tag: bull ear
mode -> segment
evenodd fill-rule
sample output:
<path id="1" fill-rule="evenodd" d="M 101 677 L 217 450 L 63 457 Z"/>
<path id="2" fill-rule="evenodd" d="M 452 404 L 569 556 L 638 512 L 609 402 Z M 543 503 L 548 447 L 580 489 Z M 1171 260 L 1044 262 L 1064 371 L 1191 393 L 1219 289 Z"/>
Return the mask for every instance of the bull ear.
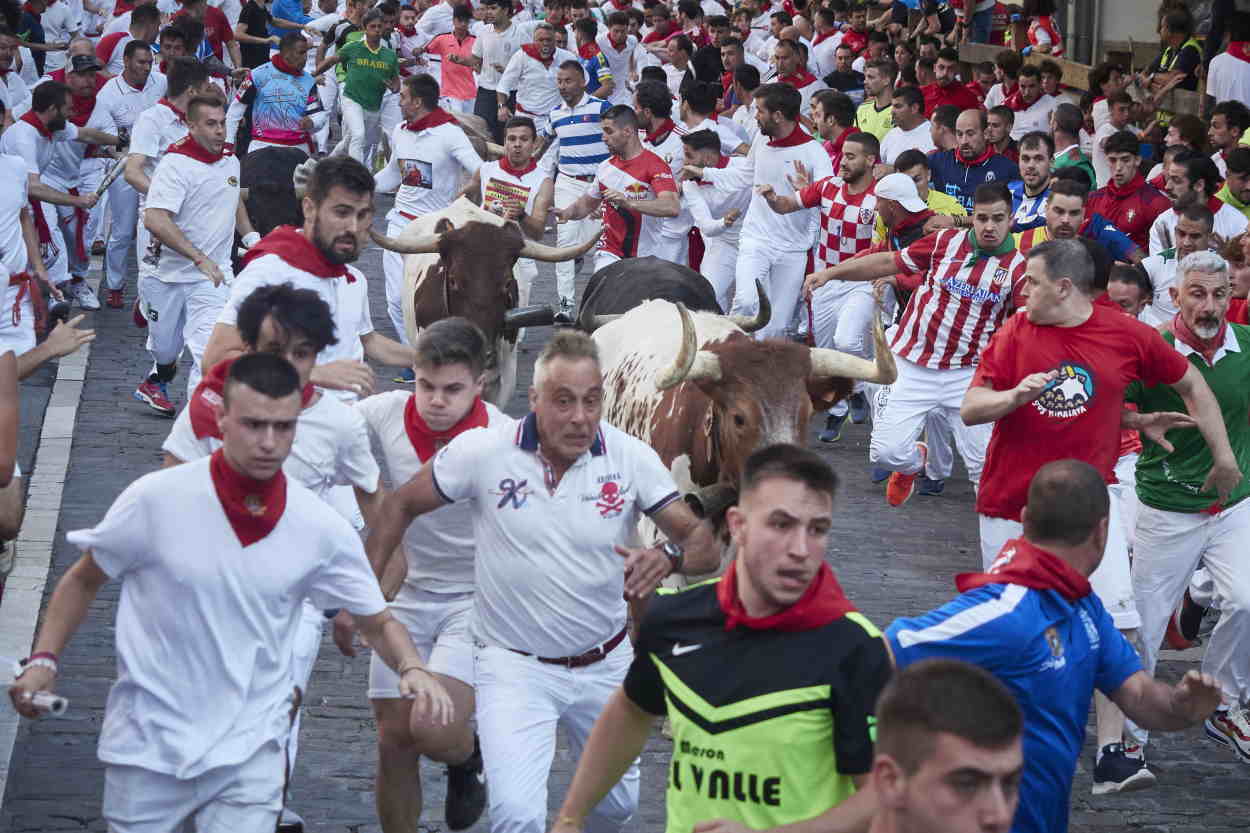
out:
<path id="1" fill-rule="evenodd" d="M 827 409 L 837 402 L 848 397 L 853 389 L 853 380 L 837 377 L 819 377 L 808 379 L 806 384 L 809 397 L 815 410 L 819 411 Z"/>

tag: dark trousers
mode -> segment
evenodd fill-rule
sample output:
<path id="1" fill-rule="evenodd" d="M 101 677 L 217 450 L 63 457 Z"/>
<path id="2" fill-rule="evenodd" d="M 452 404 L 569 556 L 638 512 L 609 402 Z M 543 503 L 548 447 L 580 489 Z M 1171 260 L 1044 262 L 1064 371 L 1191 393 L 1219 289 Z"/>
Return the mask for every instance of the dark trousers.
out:
<path id="1" fill-rule="evenodd" d="M 484 119 L 495 143 L 503 143 L 503 132 L 502 125 L 498 120 L 498 103 L 496 90 L 479 87 L 474 108 L 474 113 Z"/>

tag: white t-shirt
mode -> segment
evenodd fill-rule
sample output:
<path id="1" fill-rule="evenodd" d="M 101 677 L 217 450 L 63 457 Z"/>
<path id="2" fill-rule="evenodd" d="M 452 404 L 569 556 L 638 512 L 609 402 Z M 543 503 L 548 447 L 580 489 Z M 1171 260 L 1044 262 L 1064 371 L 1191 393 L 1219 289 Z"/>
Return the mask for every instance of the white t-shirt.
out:
<path id="1" fill-rule="evenodd" d="M 936 150 L 936 146 L 933 141 L 930 122 L 926 120 L 916 127 L 908 131 L 898 126 L 892 127 L 886 134 L 880 144 L 880 154 L 882 163 L 892 166 L 900 154 L 909 149 L 917 149 L 926 154 Z"/>
<path id="2" fill-rule="evenodd" d="M 0 75 L 0 99 L 14 119 L 18 119 L 31 107 L 31 94 L 28 86 L 17 71 L 11 71 Z"/>
<path id="3" fill-rule="evenodd" d="M 984 103 L 984 107 L 988 110 L 1001 105 L 1005 102 L 1006 96 L 1002 82 L 993 84 L 987 92 Z"/>
<path id="4" fill-rule="evenodd" d="M 1176 245 L 1175 232 L 1179 217 L 1173 207 L 1159 215 L 1151 225 L 1148 241 L 1149 253 L 1155 255 Z M 1213 233 L 1226 241 L 1246 231 L 1249 224 L 1244 214 L 1226 203 L 1221 203 L 1219 209 L 1214 214 Z"/>
<path id="5" fill-rule="evenodd" d="M 124 490 L 95 528 L 71 531 L 66 538 L 84 551 L 90 550 L 96 563 L 111 578 L 122 581 L 116 624 L 117 679 L 109 693 L 99 744 L 99 758 L 107 764 L 132 766 L 184 779 L 249 760 L 265 743 L 284 740 L 289 730 L 294 685 L 294 648 L 305 597 L 321 608 L 345 608 L 355 615 L 376 615 L 387 607 L 355 530 L 307 489 L 288 479 L 284 512 L 269 535 L 244 548 L 226 517 L 209 472 L 209 458 L 144 475 Z"/>
<path id="6" fill-rule="evenodd" d="M 377 190 L 384 193 L 396 192 L 393 211 L 406 213 L 417 217 L 442 210 L 451 204 L 461 189 L 464 180 L 483 164 L 466 135 L 455 123 L 446 123 L 417 131 L 410 130 L 405 123 L 399 123 L 392 132 L 391 145 L 393 150 L 388 164 L 376 176 Z"/>
<path id="7" fill-rule="evenodd" d="M 1154 290 L 1153 300 L 1139 314 L 1138 319 L 1151 326 L 1158 326 L 1171 320 L 1179 310 L 1171 300 L 1169 288 L 1176 283 L 1178 260 L 1174 251 L 1166 251 L 1163 253 L 1150 255 L 1142 260 L 1141 264 L 1149 276 Z"/>
<path id="8" fill-rule="evenodd" d="M 1015 112 L 1015 117 L 1010 135 L 1012 139 L 1017 141 L 1029 132 L 1040 131 L 1050 133 L 1049 119 L 1050 115 L 1058 105 L 1058 100 L 1053 96 L 1043 93 L 1035 102 L 1024 110 Z"/>
<path id="9" fill-rule="evenodd" d="M 1216 102 L 1235 100 L 1245 103 L 1250 101 L 1250 63 L 1227 52 L 1222 52 L 1213 58 L 1208 69 L 1206 94 L 1213 97 Z"/>
<path id="10" fill-rule="evenodd" d="M 144 210 L 163 209 L 172 213 L 174 223 L 187 239 L 216 264 L 229 282 L 232 275 L 231 257 L 233 249 L 239 194 L 240 163 L 231 151 L 210 163 L 192 157 L 187 151 L 194 153 L 200 147 L 190 135 L 174 145 L 157 166 L 149 187 Z M 144 256 L 155 277 L 166 283 L 195 283 L 206 279 L 193 262 L 169 246 L 154 246 Z M 149 262 L 154 255 L 156 263 Z"/>
<path id="11" fill-rule="evenodd" d="M 496 90 L 502 71 L 496 69 L 495 65 L 506 67 L 512 55 L 520 50 L 521 46 L 530 41 L 521 26 L 514 21 L 510 21 L 509 28 L 500 34 L 493 25 L 481 27 L 472 48 L 472 54 L 482 59 L 482 66 L 477 78 L 479 89 Z"/>
<path id="12" fill-rule="evenodd" d="M 102 32 L 102 36 L 106 36 L 113 33 L 129 30 L 132 13 L 129 11 L 115 17 L 105 26 Z"/>
<path id="13" fill-rule="evenodd" d="M 98 92 L 94 108 L 86 126 L 115 135 L 121 130 L 129 130 L 133 128 L 142 113 L 153 106 L 163 95 L 165 90 L 164 77 L 151 72 L 142 90 L 136 89 L 120 76 L 110 79 Z"/>
<path id="14" fill-rule="evenodd" d="M 619 51 L 613 45 L 607 33 L 603 32 L 598 37 L 596 42 L 608 63 L 609 69 L 615 81 L 612 95 L 609 100 L 613 105 L 630 103 L 630 88 L 632 81 L 630 74 L 630 57 L 635 55 L 639 42 L 638 37 L 628 34 L 624 45 Z"/>
<path id="15" fill-rule="evenodd" d="M 68 43 L 72 38 L 81 33 L 81 26 L 72 8 L 63 0 L 56 0 L 40 15 L 40 24 L 44 28 L 45 43 Z M 49 74 L 64 67 L 67 62 L 67 50 L 45 51 L 44 73 Z"/>
<path id="16" fill-rule="evenodd" d="M 449 594 L 471 593 L 477 588 L 474 576 L 476 551 L 473 527 L 474 506 L 468 501 L 461 501 L 415 519 L 404 532 L 403 549 L 408 562 L 408 569 L 403 591 L 422 591 Z M 393 487 L 397 488 L 417 475 L 423 465 L 419 459 L 405 427 L 404 413 L 412 394 L 406 391 L 388 391 L 360 400 L 353 408 L 364 420 L 370 438 L 377 446 Z M 489 403 L 485 403 L 491 428 L 516 422 Z"/>
<path id="17" fill-rule="evenodd" d="M 1095 172 L 1097 188 L 1105 187 L 1110 180 L 1111 174 L 1110 165 L 1103 145 L 1106 139 L 1121 130 L 1113 125 L 1110 121 L 1108 121 L 1097 129 L 1093 137 L 1090 158 Z"/>
<path id="18" fill-rule="evenodd" d="M 535 201 L 545 180 L 550 179 L 549 174 L 537 165 L 532 169 L 519 177 L 503 169 L 501 163 L 497 160 L 483 163 L 479 170 L 480 187 L 483 207 L 492 212 L 502 214 L 498 207 L 520 207 L 526 215 L 533 214 Z"/>
<path id="19" fill-rule="evenodd" d="M 435 486 L 448 501 L 472 501 L 477 558 L 473 635 L 482 642 L 546 657 L 576 656 L 614 637 L 626 624 L 622 557 L 613 548 L 630 541 L 643 514 L 653 514 L 680 497 L 673 481 L 654 449 L 603 421 L 592 448 L 570 467 L 553 492 L 546 487 L 547 466 L 538 453 L 538 431 L 533 413 L 522 420 L 462 433 L 436 454 L 433 461 Z"/>
<path id="20" fill-rule="evenodd" d="M 187 135 L 187 126 L 182 117 L 168 106 L 159 102 L 143 111 L 133 124 L 129 152 L 133 154 L 140 154 L 146 157 L 143 168 L 144 172 L 150 179 L 154 174 L 157 164 L 171 145 Z"/>
<path id="21" fill-rule="evenodd" d="M 20 156 L 26 164 L 28 173 L 40 174 L 47 168 L 52 156 L 54 143 L 75 140 L 78 134 L 77 126 L 68 121 L 63 129 L 51 134 L 51 140 L 45 137 L 33 126 L 27 122 L 18 120 L 0 136 L 0 153 Z"/>
<path id="22" fill-rule="evenodd" d="M 0 181 L 7 184 L 0 190 L 0 280 L 5 288 L 8 284 L 8 276 L 26 271 L 27 253 L 20 221 L 21 211 L 28 207 L 28 175 L 26 162 L 19 156 L 0 152 Z"/>
<path id="23" fill-rule="evenodd" d="M 556 47 L 549 66 L 531 57 L 523 50 L 518 50 L 508 61 L 495 89 L 499 92 L 509 93 L 516 92 L 518 107 L 526 114 L 543 118 L 563 102 L 557 90 L 555 80 L 559 65 L 569 60 L 578 60 L 576 54 Z"/>

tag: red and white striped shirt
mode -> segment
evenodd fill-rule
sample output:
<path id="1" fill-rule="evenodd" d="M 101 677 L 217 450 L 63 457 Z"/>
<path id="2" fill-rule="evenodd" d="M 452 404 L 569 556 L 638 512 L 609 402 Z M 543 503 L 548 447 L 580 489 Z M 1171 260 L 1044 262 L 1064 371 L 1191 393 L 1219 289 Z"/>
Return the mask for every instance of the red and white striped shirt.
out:
<path id="1" fill-rule="evenodd" d="M 588 194 L 601 200 L 608 189 L 627 194 L 629 200 L 655 200 L 660 193 L 677 191 L 669 164 L 654 153 L 644 149 L 639 155 L 627 161 L 615 156 L 600 163 L 595 179 L 588 187 Z M 655 251 L 660 242 L 659 238 L 664 218 L 643 215 L 630 209 L 621 209 L 605 203 L 603 209 L 605 232 L 598 247 L 622 258 L 638 257 Z"/>
<path id="2" fill-rule="evenodd" d="M 982 349 L 1010 310 L 1023 305 L 1022 292 L 1026 258 L 1016 248 L 1002 255 L 975 255 L 970 231 L 947 229 L 922 238 L 894 255 L 898 271 L 924 274 L 922 282 L 913 294 L 893 335 L 891 346 L 896 355 L 933 370 L 976 366 Z"/>
<path id="3" fill-rule="evenodd" d="M 802 207 L 809 208 L 820 205 L 820 232 L 813 252 L 815 269 L 820 270 L 838 264 L 871 247 L 876 219 L 876 202 L 875 187 L 871 186 L 857 194 L 851 194 L 839 177 L 827 177 L 809 185 L 796 195 Z"/>

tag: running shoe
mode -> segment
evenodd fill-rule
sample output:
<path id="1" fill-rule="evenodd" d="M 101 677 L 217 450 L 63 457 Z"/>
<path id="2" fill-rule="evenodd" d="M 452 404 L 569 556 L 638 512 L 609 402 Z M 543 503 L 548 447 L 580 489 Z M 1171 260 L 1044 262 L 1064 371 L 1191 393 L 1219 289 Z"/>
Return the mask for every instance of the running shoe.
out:
<path id="1" fill-rule="evenodd" d="M 864 424 L 869 420 L 871 412 L 867 398 L 863 392 L 852 393 L 848 400 L 850 411 L 850 417 L 853 424 Z"/>
<path id="2" fill-rule="evenodd" d="M 404 368 L 392 378 L 392 382 L 399 384 L 410 384 L 415 382 L 415 374 L 412 368 Z"/>
<path id="3" fill-rule="evenodd" d="M 570 326 L 576 323 L 576 309 L 574 300 L 570 298 L 561 297 L 554 319 L 553 324 Z"/>
<path id="4" fill-rule="evenodd" d="M 135 399 L 146 404 L 153 410 L 165 416 L 172 417 L 176 415 L 176 409 L 168 397 L 166 384 L 146 380 L 132 393 Z"/>
<path id="5" fill-rule="evenodd" d="M 1206 719 L 1204 726 L 1207 736 L 1216 742 L 1229 746 L 1243 763 L 1250 764 L 1250 718 L 1245 707 L 1236 707 L 1230 709 L 1217 711 Z"/>
<path id="6" fill-rule="evenodd" d="M 303 833 L 305 829 L 304 821 L 298 814 L 288 808 L 284 807 L 281 812 L 275 833 Z"/>
<path id="7" fill-rule="evenodd" d="M 918 479 L 917 493 L 922 496 L 940 496 L 944 490 L 945 484 L 944 479 L 932 479 L 923 474 Z"/>
<path id="8" fill-rule="evenodd" d="M 878 484 L 887 481 L 892 473 L 890 470 L 880 467 L 874 467 L 871 471 L 870 477 L 872 482 Z"/>
<path id="9" fill-rule="evenodd" d="M 123 294 L 122 290 L 113 289 L 108 290 L 106 303 L 109 308 L 116 309 L 121 309 L 123 306 Z"/>
<path id="10" fill-rule="evenodd" d="M 1128 754 L 1123 743 L 1114 743 L 1104 746 L 1096 755 L 1096 762 L 1094 767 L 1092 793 L 1097 795 L 1146 789 L 1155 785 L 1156 779 L 1154 775 L 1147 767 L 1143 756 L 1134 757 Z"/>
<path id="11" fill-rule="evenodd" d="M 100 310 L 100 302 L 95 293 L 82 277 L 75 277 L 61 287 L 70 301 L 76 301 L 83 310 Z"/>
<path id="12" fill-rule="evenodd" d="M 818 435 L 818 439 L 824 443 L 833 443 L 838 441 L 841 437 L 843 429 L 850 415 L 849 410 L 840 415 L 835 415 L 831 413 L 827 415 L 825 427 Z"/>
<path id="13" fill-rule="evenodd" d="M 473 826 L 480 818 L 486 806 L 487 790 L 479 739 L 475 734 L 474 741 L 474 751 L 467 761 L 459 765 L 447 767 L 448 784 L 445 805 L 445 820 L 449 829 L 453 831 L 461 831 Z"/>
<path id="14" fill-rule="evenodd" d="M 926 443 L 918 441 L 916 445 L 921 455 L 920 471 L 914 474 L 905 474 L 898 472 L 893 472 L 890 476 L 886 490 L 886 499 L 888 504 L 895 507 L 903 505 L 912 495 L 915 490 L 916 481 L 923 471 L 927 456 L 927 447 Z"/>

